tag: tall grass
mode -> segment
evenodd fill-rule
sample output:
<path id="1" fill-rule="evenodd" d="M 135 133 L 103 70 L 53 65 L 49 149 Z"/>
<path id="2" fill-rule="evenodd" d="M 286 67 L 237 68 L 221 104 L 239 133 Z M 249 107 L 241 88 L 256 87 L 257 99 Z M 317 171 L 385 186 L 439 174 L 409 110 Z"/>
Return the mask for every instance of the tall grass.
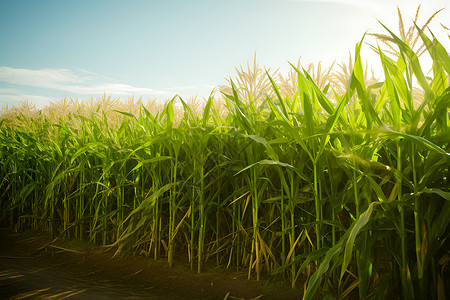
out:
<path id="1" fill-rule="evenodd" d="M 191 268 L 201 272 L 210 262 L 228 268 L 247 269 L 249 278 L 259 279 L 267 275 L 286 278 L 293 287 L 303 285 L 305 299 L 333 296 L 343 298 L 357 290 L 361 298 L 385 298 L 401 295 L 404 299 L 444 299 L 448 272 L 448 225 L 450 218 L 449 150 L 450 56 L 436 39 L 417 27 L 417 31 L 433 61 L 432 77 L 425 77 L 416 53 L 400 38 L 386 28 L 399 53 L 395 61 L 377 46 L 372 49 L 379 54 L 385 81 L 367 85 L 360 52 L 363 40 L 357 44 L 347 87 L 339 93 L 329 85 L 319 84 L 305 69 L 291 65 L 296 78 L 293 90 L 281 87 L 273 73 L 258 74 L 255 89 L 245 93 L 232 81 L 221 102 L 212 95 L 200 110 L 177 96 L 157 111 L 152 111 L 139 100 L 133 111 L 96 109 L 88 115 L 79 111 L 67 114 L 58 120 L 50 119 L 39 111 L 32 117 L 22 114 L 14 118 L 2 117 L 0 129 L 0 215 L 2 222 L 17 230 L 31 228 L 70 238 L 88 239 L 112 248 L 116 253 L 145 254 L 155 259 L 165 257 L 170 265 L 176 264 L 177 258 L 188 257 Z M 415 106 L 415 81 L 423 91 L 423 102 Z"/>

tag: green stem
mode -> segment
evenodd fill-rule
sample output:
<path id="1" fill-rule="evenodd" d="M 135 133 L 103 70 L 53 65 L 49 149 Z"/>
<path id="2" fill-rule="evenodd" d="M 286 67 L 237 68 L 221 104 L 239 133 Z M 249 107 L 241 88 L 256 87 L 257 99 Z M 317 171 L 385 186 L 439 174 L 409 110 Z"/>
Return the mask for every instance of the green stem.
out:
<path id="1" fill-rule="evenodd" d="M 316 224 L 315 223 L 317 250 L 321 249 L 322 245 L 321 241 L 322 241 L 321 233 L 320 228 L 319 222 L 321 219 L 321 210 L 322 210 L 319 197 L 318 182 L 317 161 L 315 161 L 314 164 L 314 190 L 315 202 L 315 206 L 316 218 L 315 216 Z"/>
<path id="2" fill-rule="evenodd" d="M 200 196 L 200 205 L 199 209 L 200 225 L 199 231 L 198 252 L 198 267 L 197 272 L 200 273 L 201 271 L 202 259 L 204 243 L 205 221 L 205 215 L 204 208 L 205 210 L 204 197 L 204 175 L 203 164 L 200 169 L 200 192 L 199 190 Z"/>

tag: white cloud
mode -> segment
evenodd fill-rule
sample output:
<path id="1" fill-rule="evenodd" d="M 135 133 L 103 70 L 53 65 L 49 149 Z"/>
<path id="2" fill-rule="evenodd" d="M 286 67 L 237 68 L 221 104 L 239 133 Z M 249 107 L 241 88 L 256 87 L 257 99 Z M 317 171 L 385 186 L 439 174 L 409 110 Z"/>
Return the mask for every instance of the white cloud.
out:
<path id="1" fill-rule="evenodd" d="M 76 76 L 74 73 L 67 69 L 43 69 L 39 70 L 21 69 L 17 69 L 9 67 L 0 67 L 0 81 L 6 82 L 11 84 L 24 85 L 47 88 L 58 89 L 70 83 L 72 84 L 76 83 L 79 84 L 86 80 L 87 78 L 83 80 L 80 76 Z"/>
<path id="2" fill-rule="evenodd" d="M 0 88 L 0 94 L 15 94 L 20 93 L 20 90 L 11 88 Z"/>
<path id="3" fill-rule="evenodd" d="M 193 86 L 177 86 L 175 87 L 171 87 L 166 89 L 170 91 L 177 90 L 175 91 L 184 90 L 194 90 L 197 88 Z"/>
<path id="4" fill-rule="evenodd" d="M 373 10 L 382 10 L 384 6 L 388 4 L 391 1 L 387 0 L 370 1 L 368 0 L 290 0 L 288 1 L 299 2 L 324 3 L 337 4 L 356 6 Z"/>
<path id="5" fill-rule="evenodd" d="M 91 96 L 101 94 L 126 95 L 139 94 L 152 96 L 168 94 L 167 92 L 143 87 L 137 87 L 121 83 L 103 82 L 99 75 L 91 72 L 85 71 L 74 72 L 68 69 L 41 69 L 37 70 L 25 69 L 19 69 L 4 66 L 0 68 L 0 81 L 10 84 L 17 85 L 62 91 L 72 94 L 83 95 L 87 95 Z"/>
<path id="6" fill-rule="evenodd" d="M 0 105 L 16 105 L 23 101 L 29 101 L 35 103 L 37 107 L 43 107 L 48 104 L 50 100 L 59 99 L 66 97 L 73 98 L 83 98 L 98 97 L 106 94 L 115 97 L 128 97 L 133 96 L 156 99 L 163 101 L 177 94 L 184 98 L 208 96 L 212 89 L 210 86 L 205 87 L 187 86 L 177 86 L 159 90 L 143 87 L 138 87 L 126 84 L 114 82 L 116 80 L 85 70 L 80 70 L 74 71 L 62 68 L 56 69 L 37 69 L 39 70 L 12 68 L 5 66 L 0 66 Z"/>

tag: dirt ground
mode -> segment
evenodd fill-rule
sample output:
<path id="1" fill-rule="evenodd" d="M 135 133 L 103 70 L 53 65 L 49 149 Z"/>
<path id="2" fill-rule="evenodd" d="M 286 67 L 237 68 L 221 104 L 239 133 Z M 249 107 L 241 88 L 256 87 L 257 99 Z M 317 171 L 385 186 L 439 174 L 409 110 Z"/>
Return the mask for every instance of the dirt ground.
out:
<path id="1" fill-rule="evenodd" d="M 4 228 L 0 228 L 0 299 L 148 299 L 152 300 L 167 299 L 273 299 L 301 299 L 302 293 L 286 286 L 269 284 L 265 281 L 255 282 L 246 278 L 246 274 L 214 269 L 198 274 L 182 267 L 169 268 L 165 262 L 153 261 L 146 257 L 138 257 L 112 258 L 112 253 L 101 251 L 101 248 L 59 241 L 53 242 L 44 236 L 28 233 L 22 234 L 14 233 Z"/>

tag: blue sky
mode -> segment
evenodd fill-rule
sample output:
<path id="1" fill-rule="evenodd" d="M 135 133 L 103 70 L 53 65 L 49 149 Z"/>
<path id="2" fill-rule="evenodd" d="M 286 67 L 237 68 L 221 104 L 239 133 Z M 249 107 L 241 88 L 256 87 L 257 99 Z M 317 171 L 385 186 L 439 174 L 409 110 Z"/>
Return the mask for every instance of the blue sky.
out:
<path id="1" fill-rule="evenodd" d="M 420 1 L 360 0 L 270 0 L 184 1 L 168 0 L 164 1 L 72 0 L 59 1 L 41 0 L 0 0 L 0 105 L 15 105 L 26 99 L 41 108 L 51 100 L 67 97 L 82 99 L 101 96 L 105 93 L 124 100 L 130 96 L 164 100 L 178 93 L 184 98 L 207 97 L 215 86 L 226 83 L 225 79 L 235 75 L 234 68 L 253 60 L 255 53 L 259 64 L 273 69 L 288 70 L 288 61 L 296 63 L 299 57 L 305 67 L 311 62 L 322 61 L 325 66 L 334 62 L 348 61 L 348 54 L 366 31 L 384 33 L 377 19 L 398 33 L 397 3 L 403 14 L 404 22 L 410 25 Z M 431 27 L 438 39 L 449 49 L 449 39 L 439 23 L 450 25 L 450 7 L 438 14 Z M 446 5 L 446 0 L 423 1 L 418 25 L 423 24 L 432 13 Z M 372 61 L 374 56 L 371 50 L 365 47 L 362 56 Z"/>

